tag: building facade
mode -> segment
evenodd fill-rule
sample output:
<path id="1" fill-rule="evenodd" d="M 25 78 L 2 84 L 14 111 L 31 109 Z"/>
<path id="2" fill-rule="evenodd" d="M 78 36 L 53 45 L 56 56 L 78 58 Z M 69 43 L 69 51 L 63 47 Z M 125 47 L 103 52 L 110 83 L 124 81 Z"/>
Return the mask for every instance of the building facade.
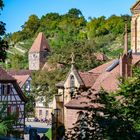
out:
<path id="1" fill-rule="evenodd" d="M 23 137 L 25 124 L 25 112 L 24 107 L 25 109 L 25 104 L 27 101 L 23 93 L 16 80 L 11 76 L 4 70 L 1 67 L 0 70 L 0 101 L 3 106 L 6 102 L 6 108 L 4 112 L 3 111 L 3 115 L 14 114 L 16 114 L 17 120 L 15 124 L 13 124 L 13 129 L 22 135 L 20 136 Z"/>

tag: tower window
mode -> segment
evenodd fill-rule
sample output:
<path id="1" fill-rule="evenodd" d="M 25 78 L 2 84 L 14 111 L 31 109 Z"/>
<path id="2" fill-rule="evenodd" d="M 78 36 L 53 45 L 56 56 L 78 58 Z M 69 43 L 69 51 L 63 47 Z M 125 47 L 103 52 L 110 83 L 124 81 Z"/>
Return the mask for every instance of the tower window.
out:
<path id="1" fill-rule="evenodd" d="M 71 75 L 70 78 L 70 89 L 71 99 L 73 97 L 75 86 L 75 80 L 73 75 Z"/>

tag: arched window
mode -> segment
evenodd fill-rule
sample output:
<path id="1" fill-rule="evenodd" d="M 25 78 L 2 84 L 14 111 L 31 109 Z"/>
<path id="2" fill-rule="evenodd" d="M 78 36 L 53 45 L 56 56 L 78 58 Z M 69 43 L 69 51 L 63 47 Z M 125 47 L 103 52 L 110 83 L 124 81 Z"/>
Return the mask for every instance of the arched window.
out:
<path id="1" fill-rule="evenodd" d="M 75 86 L 75 80 L 73 75 L 70 75 L 70 89 L 71 99 L 73 97 Z"/>

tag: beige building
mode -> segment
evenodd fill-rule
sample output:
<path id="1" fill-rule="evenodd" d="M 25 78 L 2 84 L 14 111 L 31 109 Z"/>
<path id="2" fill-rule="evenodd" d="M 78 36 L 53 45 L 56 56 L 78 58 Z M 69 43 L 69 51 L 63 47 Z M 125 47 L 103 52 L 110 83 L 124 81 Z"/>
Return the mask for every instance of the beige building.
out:
<path id="1" fill-rule="evenodd" d="M 42 96 L 38 96 L 40 97 L 36 98 L 35 109 L 35 117 L 39 119 L 41 121 L 47 120 L 51 120 L 52 107 L 52 103 L 48 104 L 48 107 L 45 106 L 45 98 Z"/>

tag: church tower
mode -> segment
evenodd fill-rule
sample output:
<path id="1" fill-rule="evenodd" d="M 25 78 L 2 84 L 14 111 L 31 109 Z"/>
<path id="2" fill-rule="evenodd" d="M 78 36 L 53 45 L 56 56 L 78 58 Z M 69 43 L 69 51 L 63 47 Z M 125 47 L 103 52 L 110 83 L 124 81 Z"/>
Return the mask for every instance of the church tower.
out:
<path id="1" fill-rule="evenodd" d="M 131 27 L 131 48 L 134 54 L 135 53 L 140 53 L 140 0 L 136 0 L 138 1 L 132 6 L 131 10 L 132 14 Z"/>
<path id="2" fill-rule="evenodd" d="M 41 69 L 44 65 L 46 61 L 48 54 L 50 50 L 50 48 L 46 39 L 45 35 L 41 32 L 40 32 L 34 42 L 30 50 L 29 51 L 28 56 L 29 66 L 29 70 L 37 70 Z"/>

